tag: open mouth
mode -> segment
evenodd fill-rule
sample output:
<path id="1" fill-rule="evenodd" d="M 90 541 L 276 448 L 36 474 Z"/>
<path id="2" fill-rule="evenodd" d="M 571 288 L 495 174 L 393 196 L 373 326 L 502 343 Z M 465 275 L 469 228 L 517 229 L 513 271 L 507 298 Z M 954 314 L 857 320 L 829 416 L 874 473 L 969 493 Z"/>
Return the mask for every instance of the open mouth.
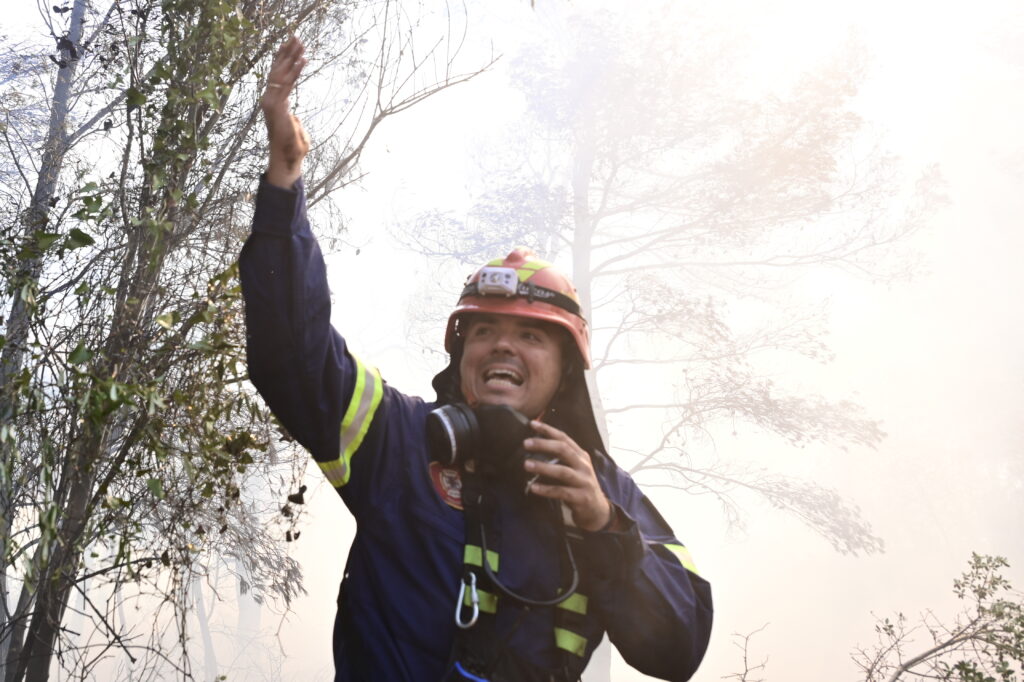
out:
<path id="1" fill-rule="evenodd" d="M 523 376 L 514 370 L 506 368 L 493 368 L 485 371 L 483 377 L 485 385 L 492 386 L 500 385 L 519 386 L 523 385 Z"/>

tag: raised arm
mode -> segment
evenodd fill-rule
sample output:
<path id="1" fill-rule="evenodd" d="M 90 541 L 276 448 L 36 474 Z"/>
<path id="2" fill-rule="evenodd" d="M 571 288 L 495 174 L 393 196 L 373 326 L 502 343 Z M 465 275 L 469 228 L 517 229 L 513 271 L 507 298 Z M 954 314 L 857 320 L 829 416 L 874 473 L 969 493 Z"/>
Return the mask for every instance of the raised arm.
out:
<path id="1" fill-rule="evenodd" d="M 349 480 L 350 462 L 381 400 L 383 385 L 375 369 L 367 368 L 347 351 L 345 340 L 330 326 L 331 303 L 322 253 L 310 229 L 300 175 L 302 162 L 309 149 L 309 139 L 298 119 L 289 112 L 289 96 L 305 62 L 302 43 L 293 37 L 278 50 L 261 103 L 267 124 L 271 160 L 258 190 L 251 234 L 242 250 L 239 264 L 246 316 L 249 377 L 279 421 L 314 457 L 333 485 L 340 490 Z"/>

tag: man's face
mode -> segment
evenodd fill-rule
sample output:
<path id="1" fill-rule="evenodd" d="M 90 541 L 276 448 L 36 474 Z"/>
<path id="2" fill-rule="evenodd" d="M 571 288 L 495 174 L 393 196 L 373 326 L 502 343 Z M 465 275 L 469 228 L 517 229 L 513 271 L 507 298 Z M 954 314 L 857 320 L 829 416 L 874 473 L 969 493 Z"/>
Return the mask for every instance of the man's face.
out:
<path id="1" fill-rule="evenodd" d="M 562 331 L 553 324 L 528 318 L 495 314 L 475 314 L 467 319 L 460 369 L 462 394 L 472 403 L 511 406 L 530 418 L 538 418 L 557 392 L 562 376 Z"/>

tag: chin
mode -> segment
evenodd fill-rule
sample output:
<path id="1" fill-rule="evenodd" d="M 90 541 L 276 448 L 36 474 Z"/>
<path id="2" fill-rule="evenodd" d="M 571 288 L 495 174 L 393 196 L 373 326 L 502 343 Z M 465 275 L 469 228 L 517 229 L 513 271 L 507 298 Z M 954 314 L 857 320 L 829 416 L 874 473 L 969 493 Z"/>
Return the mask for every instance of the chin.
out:
<path id="1" fill-rule="evenodd" d="M 483 405 L 499 406 L 506 406 L 521 410 L 523 405 L 520 402 L 508 397 L 498 396 L 487 396 L 479 399 L 479 403 Z"/>
<path id="2" fill-rule="evenodd" d="M 526 407 L 523 401 L 513 396 L 497 395 L 488 395 L 477 398 L 480 405 L 501 406 L 506 406 L 525 413 Z"/>

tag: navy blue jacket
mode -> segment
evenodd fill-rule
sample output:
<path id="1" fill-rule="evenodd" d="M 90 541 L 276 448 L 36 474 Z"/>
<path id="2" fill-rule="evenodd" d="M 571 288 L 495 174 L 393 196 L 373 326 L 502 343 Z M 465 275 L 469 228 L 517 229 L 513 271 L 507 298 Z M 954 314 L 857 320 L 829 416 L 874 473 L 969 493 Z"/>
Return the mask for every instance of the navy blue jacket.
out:
<path id="1" fill-rule="evenodd" d="M 383 381 L 378 371 L 351 354 L 344 339 L 330 325 L 330 300 L 322 255 L 308 224 L 301 180 L 291 192 L 260 182 L 252 233 L 241 252 L 240 267 L 246 310 L 249 377 L 281 423 L 312 455 L 356 519 L 357 527 L 339 597 L 334 642 L 336 680 L 435 681 L 443 675 L 456 630 L 453 618 L 463 565 L 465 536 L 462 512 L 443 501 L 431 481 L 425 437 L 425 417 L 437 404 L 403 394 Z M 594 464 L 603 490 L 617 508 L 625 528 L 616 532 L 585 533 L 579 562 L 586 581 L 586 616 L 569 638 L 578 644 L 576 654 L 588 659 L 605 631 L 628 663 L 646 674 L 669 680 L 689 680 L 706 650 L 712 619 L 710 587 L 696 572 L 685 548 L 631 478 L 606 458 L 597 457 Z M 559 568 L 564 548 L 551 524 L 539 521 L 536 498 L 520 494 L 503 497 L 499 505 L 501 536 L 499 578 L 516 591 L 545 598 L 555 594 L 562 580 Z M 497 608 L 497 627 L 518 654 L 538 665 L 556 668 L 561 655 L 555 635 L 554 607 L 522 610 L 511 605 Z M 372 286 L 359 295 L 374 295 Z"/>

